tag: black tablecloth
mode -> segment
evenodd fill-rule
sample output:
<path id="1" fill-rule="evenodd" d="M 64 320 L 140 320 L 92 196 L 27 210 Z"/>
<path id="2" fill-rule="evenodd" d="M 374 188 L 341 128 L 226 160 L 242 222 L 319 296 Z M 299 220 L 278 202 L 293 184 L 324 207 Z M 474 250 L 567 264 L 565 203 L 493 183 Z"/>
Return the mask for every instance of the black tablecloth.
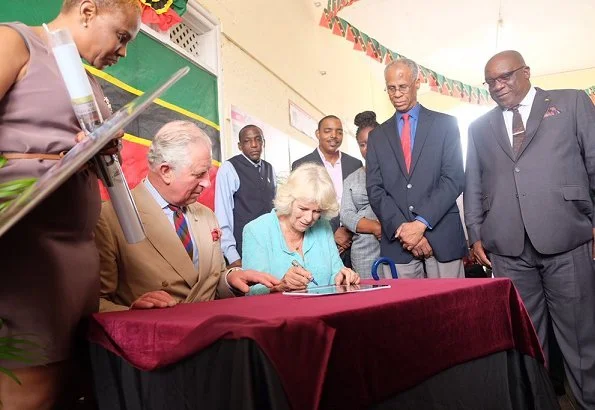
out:
<path id="1" fill-rule="evenodd" d="M 138 370 L 116 355 L 96 344 L 89 344 L 94 372 L 96 394 L 100 410 L 133 410 L 222 409 L 259 410 L 270 409 L 281 410 L 290 408 L 280 380 L 268 358 L 252 339 L 219 340 L 206 349 L 175 364 L 152 371 Z M 481 410 L 546 410 L 559 408 L 546 371 L 542 364 L 532 357 L 509 349 L 461 364 L 441 372 L 412 388 L 384 399 L 370 408 L 377 410 L 402 409 Z M 339 408 L 332 403 L 323 391 L 320 409 L 332 409 Z M 373 383 L 390 383 L 390 380 L 374 380 Z"/>

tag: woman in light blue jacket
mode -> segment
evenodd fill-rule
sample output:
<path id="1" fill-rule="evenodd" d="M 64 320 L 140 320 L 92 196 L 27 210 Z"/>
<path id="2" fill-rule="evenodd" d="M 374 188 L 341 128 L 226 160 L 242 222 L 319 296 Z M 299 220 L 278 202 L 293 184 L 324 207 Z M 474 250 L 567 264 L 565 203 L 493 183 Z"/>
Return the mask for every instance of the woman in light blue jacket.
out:
<path id="1" fill-rule="evenodd" d="M 325 168 L 314 163 L 306 163 L 297 168 L 290 174 L 286 183 L 279 186 L 274 202 L 275 208 L 268 214 L 263 215 L 246 225 L 243 232 L 243 268 L 269 273 L 281 280 L 280 284 L 270 289 L 260 285 L 253 285 L 249 294 L 259 294 L 304 289 L 309 286 L 337 284 L 359 284 L 359 276 L 352 270 L 344 267 L 335 243 L 329 219 L 337 215 L 339 208 L 332 182 Z"/>

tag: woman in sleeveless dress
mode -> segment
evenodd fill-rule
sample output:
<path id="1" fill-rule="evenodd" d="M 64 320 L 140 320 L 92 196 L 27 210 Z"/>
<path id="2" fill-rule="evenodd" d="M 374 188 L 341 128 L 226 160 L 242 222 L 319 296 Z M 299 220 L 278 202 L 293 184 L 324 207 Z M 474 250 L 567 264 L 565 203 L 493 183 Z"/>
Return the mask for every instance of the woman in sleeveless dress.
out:
<path id="1" fill-rule="evenodd" d="M 99 277 L 99 261 L 93 238 L 93 231 L 100 212 L 100 200 L 96 175 L 87 168 L 75 174 L 49 197 L 0 238 L 0 317 L 4 322 L 0 337 L 26 337 L 42 347 L 40 352 L 35 351 L 36 360 L 31 363 L 0 360 L 0 367 L 11 369 L 23 385 L 18 384 L 0 372 L 0 398 L 4 410 L 68 408 L 66 384 L 76 379 L 73 370 L 73 350 L 76 328 L 82 318 L 98 309 Z M 70 100 L 42 27 L 31 27 L 18 23 L 2 23 L 0 28 L 0 151 L 9 161 L 0 171 L 0 183 L 24 177 L 40 177 L 54 164 L 60 153 L 73 147 L 81 130 L 74 115 Z M 51 30 L 66 28 L 70 31 L 82 58 L 99 70 L 113 64 L 126 55 L 127 43 L 134 39 L 139 30 L 141 9 L 137 0 L 64 0 L 60 14 L 48 25 Z M 98 83 L 91 78 L 93 89 L 104 116 L 110 115 Z"/>

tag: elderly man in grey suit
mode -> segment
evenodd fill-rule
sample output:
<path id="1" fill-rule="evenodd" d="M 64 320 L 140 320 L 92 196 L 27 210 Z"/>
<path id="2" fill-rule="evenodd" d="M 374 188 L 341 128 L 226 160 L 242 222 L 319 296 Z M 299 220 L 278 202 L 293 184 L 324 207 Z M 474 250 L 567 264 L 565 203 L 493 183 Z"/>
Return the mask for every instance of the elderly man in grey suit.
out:
<path id="1" fill-rule="evenodd" d="M 530 81 L 530 69 L 517 51 L 504 51 L 492 57 L 485 66 L 485 79 L 491 95 L 498 106 L 470 125 L 464 201 L 465 217 L 470 243 L 479 262 L 492 267 L 495 277 L 510 277 L 523 298 L 546 354 L 548 350 L 548 326 L 553 325 L 554 334 L 563 354 L 568 382 L 578 402 L 585 408 L 595 409 L 595 273 L 593 267 L 593 194 L 595 190 L 595 108 L 586 94 L 577 90 L 557 90 L 547 91 L 532 87 Z"/>
<path id="2" fill-rule="evenodd" d="M 467 246 L 456 200 L 463 190 L 464 172 L 458 125 L 454 117 L 427 109 L 417 102 L 417 91 L 420 86 L 417 64 L 409 59 L 398 59 L 387 65 L 384 72 L 388 96 L 396 111 L 395 115 L 369 133 L 367 149 L 367 188 L 370 204 L 382 224 L 381 254 L 396 261 L 399 277 L 413 278 L 432 277 L 464 278 L 463 258 L 467 253 Z"/>

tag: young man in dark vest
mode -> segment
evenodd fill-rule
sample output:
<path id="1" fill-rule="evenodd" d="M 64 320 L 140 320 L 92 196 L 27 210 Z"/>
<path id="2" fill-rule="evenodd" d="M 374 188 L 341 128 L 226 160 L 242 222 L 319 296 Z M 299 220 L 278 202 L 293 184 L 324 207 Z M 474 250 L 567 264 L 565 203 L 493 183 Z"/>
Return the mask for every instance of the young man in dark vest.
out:
<path id="1" fill-rule="evenodd" d="M 242 230 L 247 223 L 260 216 L 271 211 L 275 194 L 275 174 L 271 164 L 261 159 L 264 142 L 263 131 L 255 125 L 248 125 L 240 130 L 238 146 L 241 152 L 222 164 L 217 173 L 215 191 L 215 213 L 221 227 L 222 233 L 221 247 L 228 264 L 231 267 L 241 266 L 242 238 Z"/>

